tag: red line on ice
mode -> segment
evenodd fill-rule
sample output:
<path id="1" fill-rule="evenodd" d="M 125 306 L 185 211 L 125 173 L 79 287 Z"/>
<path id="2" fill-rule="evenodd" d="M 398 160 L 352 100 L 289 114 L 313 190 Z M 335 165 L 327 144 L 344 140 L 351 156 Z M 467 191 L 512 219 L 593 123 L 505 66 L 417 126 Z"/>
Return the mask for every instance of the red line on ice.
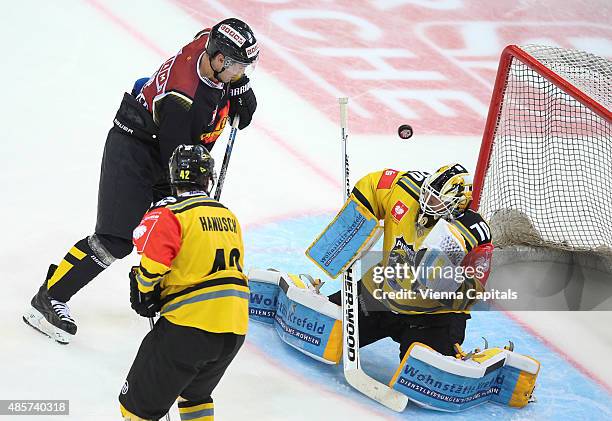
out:
<path id="1" fill-rule="evenodd" d="M 579 362 L 572 358 L 570 354 L 566 352 L 561 348 L 553 343 L 545 337 L 540 334 L 525 322 L 521 320 L 510 312 L 508 311 L 503 311 L 504 314 L 511 319 L 525 330 L 531 335 L 541 341 L 543 344 L 562 357 L 569 363 L 575 367 L 581 373 L 595 382 L 610 394 L 612 394 L 612 385 L 607 384 L 605 381 L 592 371 Z"/>
<path id="2" fill-rule="evenodd" d="M 169 55 L 154 42 L 128 22 L 115 14 L 109 9 L 97 0 L 83 0 L 94 8 L 101 14 L 108 19 L 114 24 L 118 26 L 125 31 L 131 36 L 143 44 L 152 51 L 165 58 Z"/>

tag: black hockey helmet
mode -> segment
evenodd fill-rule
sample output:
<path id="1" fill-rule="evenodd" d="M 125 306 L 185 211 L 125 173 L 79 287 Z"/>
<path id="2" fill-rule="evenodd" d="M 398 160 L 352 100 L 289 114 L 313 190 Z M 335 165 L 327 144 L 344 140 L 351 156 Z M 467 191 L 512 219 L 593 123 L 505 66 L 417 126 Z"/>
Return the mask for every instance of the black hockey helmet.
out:
<path id="1" fill-rule="evenodd" d="M 220 22 L 213 26 L 210 32 L 206 46 L 206 52 L 211 60 L 220 52 L 225 58 L 224 68 L 227 68 L 234 64 L 239 64 L 248 67 L 253 67 L 257 61 L 259 56 L 259 47 L 257 41 L 253 32 L 247 24 L 241 20 L 236 18 L 229 18 Z"/>
<path id="2" fill-rule="evenodd" d="M 202 189 L 209 194 L 214 184 L 216 177 L 214 171 L 214 160 L 204 146 L 200 145 L 186 145 L 182 144 L 175 149 L 170 159 L 169 165 L 170 179 L 170 183 L 173 188 L 181 187 L 187 190 Z"/>

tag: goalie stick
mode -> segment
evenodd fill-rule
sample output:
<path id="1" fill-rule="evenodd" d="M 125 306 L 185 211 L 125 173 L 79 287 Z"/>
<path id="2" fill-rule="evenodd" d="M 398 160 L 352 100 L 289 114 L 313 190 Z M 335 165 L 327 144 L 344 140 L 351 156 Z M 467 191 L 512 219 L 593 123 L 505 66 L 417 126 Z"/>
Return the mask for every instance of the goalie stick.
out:
<path id="1" fill-rule="evenodd" d="M 342 276 L 341 294 L 342 304 L 343 350 L 343 368 L 345 379 L 351 386 L 372 399 L 393 410 L 399 412 L 404 410 L 408 401 L 408 397 L 367 375 L 360 366 L 359 349 L 359 328 L 357 282 L 354 278 L 352 266 L 349 266 Z M 342 152 L 344 188 L 344 203 L 350 195 L 349 163 L 347 152 L 347 141 L 348 137 L 347 126 L 347 112 L 348 98 L 339 98 L 340 109 Z"/>

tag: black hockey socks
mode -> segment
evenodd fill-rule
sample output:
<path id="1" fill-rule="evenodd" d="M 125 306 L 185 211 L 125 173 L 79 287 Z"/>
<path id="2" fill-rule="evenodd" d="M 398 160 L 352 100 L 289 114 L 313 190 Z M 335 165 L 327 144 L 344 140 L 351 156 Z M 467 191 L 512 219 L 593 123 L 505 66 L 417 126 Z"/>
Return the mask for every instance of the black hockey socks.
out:
<path id="1" fill-rule="evenodd" d="M 61 262 L 51 278 L 47 282 L 47 287 L 49 296 L 54 299 L 65 303 L 76 293 L 110 265 L 116 259 L 106 248 L 101 242 L 99 238 L 94 234 L 83 239 L 76 243 L 69 251 Z"/>
<path id="2" fill-rule="evenodd" d="M 188 420 L 193 421 L 214 421 L 214 404 L 212 398 L 208 398 L 200 401 L 179 401 L 178 406 L 181 420 L 184 421 Z"/>

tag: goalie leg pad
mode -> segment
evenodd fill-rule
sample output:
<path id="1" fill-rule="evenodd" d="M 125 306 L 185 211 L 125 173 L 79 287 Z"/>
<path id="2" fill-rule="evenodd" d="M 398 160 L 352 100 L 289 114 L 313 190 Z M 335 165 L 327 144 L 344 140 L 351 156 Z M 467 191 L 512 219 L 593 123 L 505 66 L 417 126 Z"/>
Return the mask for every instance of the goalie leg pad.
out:
<path id="1" fill-rule="evenodd" d="M 342 350 L 342 319 L 340 306 L 330 302 L 326 296 L 318 295 L 304 285 L 296 275 L 290 275 L 281 278 L 280 286 L 281 290 L 278 299 L 278 308 L 275 319 L 275 329 L 284 342 L 317 360 L 330 364 L 337 364 L 341 358 Z"/>
<path id="2" fill-rule="evenodd" d="M 375 244 L 382 233 L 382 229 L 378 224 L 378 220 L 367 208 L 351 197 L 346 203 L 334 219 L 309 247 L 306 252 L 306 256 L 310 259 L 329 276 L 334 279 L 349 267 L 362 251 L 366 251 Z"/>
<path id="3" fill-rule="evenodd" d="M 509 351 L 506 351 L 507 355 L 506 363 L 499 377 L 501 382 L 500 393 L 492 397 L 492 401 L 514 407 L 522 408 L 530 402 L 534 391 L 537 377 L 539 373 L 540 363 L 534 359 L 526 356 Z"/>
<path id="4" fill-rule="evenodd" d="M 298 276 L 281 272 L 252 269 L 249 273 L 249 282 L 251 293 L 249 312 L 251 319 L 275 325 L 275 329 L 282 340 L 294 348 L 315 359 L 330 364 L 337 364 L 341 358 L 342 350 L 342 318 L 341 307 L 329 301 L 327 297 L 319 294 Z"/>
<path id="5" fill-rule="evenodd" d="M 249 315 L 250 319 L 267 324 L 274 324 L 278 303 L 278 297 L 280 290 L 279 284 L 281 273 L 277 271 L 267 270 L 251 269 L 248 274 L 250 291 L 249 310 Z"/>
<path id="6" fill-rule="evenodd" d="M 410 400 L 421 406 L 431 409 L 450 412 L 462 411 L 490 401 L 517 407 L 525 406 L 531 397 L 540 366 L 538 362 L 528 357 L 505 349 L 495 348 L 487 349 L 473 356 L 469 361 L 442 355 L 422 343 L 414 343 L 404 357 L 390 383 L 391 387 L 407 395 Z"/>

